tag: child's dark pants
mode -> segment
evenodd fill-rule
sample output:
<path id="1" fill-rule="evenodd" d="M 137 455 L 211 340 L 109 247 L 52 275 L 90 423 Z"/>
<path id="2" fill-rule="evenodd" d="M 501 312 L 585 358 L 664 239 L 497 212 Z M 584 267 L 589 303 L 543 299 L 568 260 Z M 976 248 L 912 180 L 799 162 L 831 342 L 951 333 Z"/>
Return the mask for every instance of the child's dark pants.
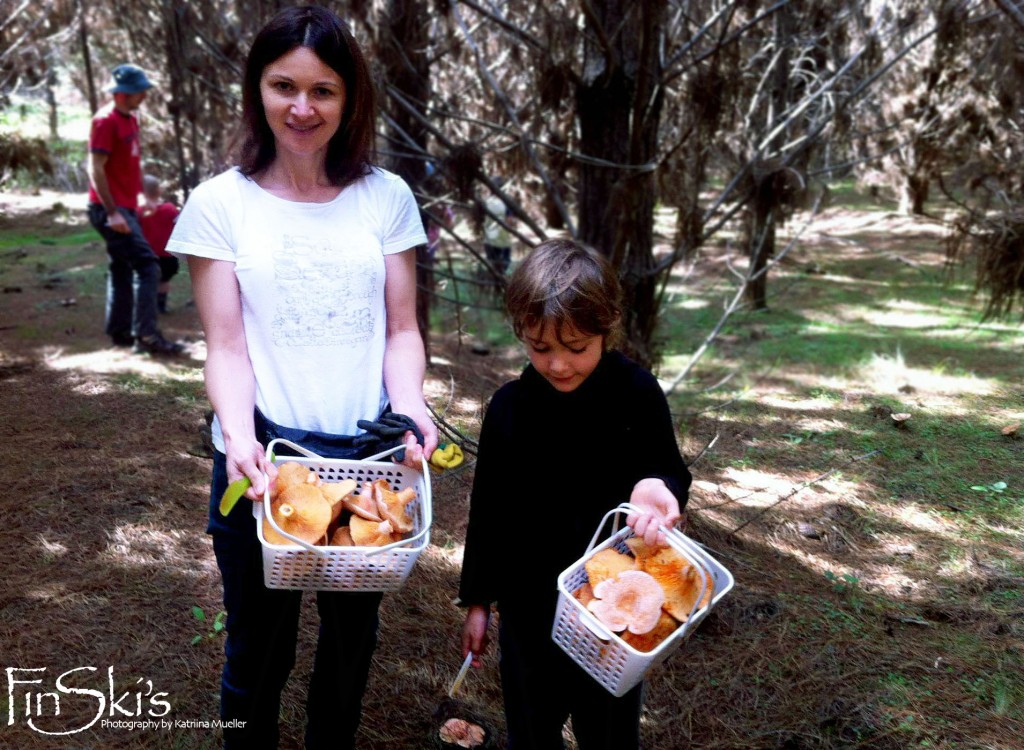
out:
<path id="1" fill-rule="evenodd" d="M 639 717 L 642 704 L 642 683 L 620 698 L 614 697 L 570 659 L 551 639 L 554 609 L 535 602 L 531 604 L 503 604 L 500 608 L 499 632 L 500 668 L 508 735 L 507 750 L 563 750 L 562 728 L 567 718 L 571 715 L 573 731 L 580 750 L 639 750 Z M 550 608 L 551 618 L 545 616 Z"/>

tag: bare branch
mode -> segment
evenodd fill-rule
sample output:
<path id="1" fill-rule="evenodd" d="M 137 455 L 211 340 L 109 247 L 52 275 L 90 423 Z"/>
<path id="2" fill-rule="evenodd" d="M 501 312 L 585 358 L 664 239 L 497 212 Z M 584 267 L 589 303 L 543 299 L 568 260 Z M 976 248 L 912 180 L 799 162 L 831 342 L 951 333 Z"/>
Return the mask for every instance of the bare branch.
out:
<path id="1" fill-rule="evenodd" d="M 515 109 L 498 83 L 491 74 L 483 60 L 483 56 L 473 36 L 466 26 L 457 6 L 453 6 L 453 11 L 459 26 L 472 50 L 477 61 L 478 68 L 497 98 L 504 108 L 508 117 L 517 127 L 521 128 Z M 552 182 L 546 170 L 528 141 L 521 140 L 520 144 L 536 172 L 541 178 L 571 235 L 576 237 L 576 230 L 572 218 L 561 197 L 560 192 Z M 545 232 L 539 231 L 537 236 L 546 237 Z M 496 187 L 491 185 L 495 192 L 500 192 Z"/>

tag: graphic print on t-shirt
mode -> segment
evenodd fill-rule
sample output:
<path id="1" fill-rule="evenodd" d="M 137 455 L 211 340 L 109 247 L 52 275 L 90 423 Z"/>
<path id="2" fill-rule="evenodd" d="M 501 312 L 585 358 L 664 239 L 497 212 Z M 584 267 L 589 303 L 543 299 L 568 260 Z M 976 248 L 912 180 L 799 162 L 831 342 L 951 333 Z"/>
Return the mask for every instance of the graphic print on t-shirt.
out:
<path id="1" fill-rule="evenodd" d="M 280 249 L 273 253 L 274 276 L 277 288 L 276 309 L 273 327 L 273 338 L 275 346 L 345 346 L 365 342 L 371 339 L 375 327 L 371 307 L 377 295 L 378 265 L 373 257 L 336 248 L 328 238 L 285 234 Z"/>

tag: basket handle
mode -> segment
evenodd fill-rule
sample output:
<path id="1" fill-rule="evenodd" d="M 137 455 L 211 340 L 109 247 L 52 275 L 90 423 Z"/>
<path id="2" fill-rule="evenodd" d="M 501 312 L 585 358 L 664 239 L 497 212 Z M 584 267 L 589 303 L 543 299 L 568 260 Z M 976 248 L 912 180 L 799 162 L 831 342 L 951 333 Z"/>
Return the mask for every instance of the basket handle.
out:
<path id="1" fill-rule="evenodd" d="M 377 555 L 385 551 L 399 547 L 418 540 L 428 534 L 432 523 L 432 492 L 429 480 L 423 483 L 425 498 L 420 498 L 420 505 L 424 513 L 423 528 L 416 534 L 411 537 L 376 548 L 363 554 L 367 557 Z M 392 454 L 406 446 L 402 445 L 388 450 L 364 460 L 369 461 Z M 425 456 L 421 458 L 423 472 L 425 477 L 429 476 L 429 467 Z"/>
<path id="2" fill-rule="evenodd" d="M 425 511 L 423 529 L 415 535 L 406 539 L 373 549 L 364 554 L 368 557 L 416 541 L 428 533 L 432 522 L 432 506 L 429 483 L 425 483 L 425 491 L 429 497 L 421 504 Z M 305 548 L 320 555 L 327 555 L 328 551 L 321 547 L 313 545 L 281 529 L 276 522 L 271 511 L 269 492 L 269 480 L 264 473 L 265 488 L 264 497 L 264 506 L 265 516 L 269 521 L 271 525 L 278 533 Z M 272 449 L 275 445 L 282 444 L 309 458 L 323 461 L 323 457 L 293 442 L 283 438 L 276 438 L 267 445 L 266 454 L 269 461 L 273 455 Z M 361 461 L 375 461 L 392 454 L 405 447 L 401 445 L 366 458 Z M 422 470 L 427 477 L 429 468 L 424 457 L 422 463 Z"/>
<path id="3" fill-rule="evenodd" d="M 284 537 L 304 548 L 320 555 L 326 555 L 327 551 L 320 547 L 310 544 L 304 540 L 285 531 L 279 526 L 273 516 L 269 492 L 269 481 L 265 473 L 264 480 L 267 484 L 265 489 L 263 502 L 264 504 L 264 519 L 269 522 L 273 529 Z"/>
<path id="4" fill-rule="evenodd" d="M 696 613 L 708 587 L 707 576 L 703 574 L 708 572 L 707 567 L 687 543 L 689 541 L 678 529 L 665 527 L 659 524 L 659 529 L 665 536 L 667 543 L 683 556 L 685 560 L 696 568 L 702 573 L 700 577 L 700 591 L 691 609 L 687 621 Z M 597 543 L 603 529 L 608 520 L 611 516 L 616 515 L 616 520 L 614 534 L 617 529 L 617 514 L 625 514 L 631 512 L 643 512 L 638 506 L 627 502 L 621 504 L 607 512 L 598 527 L 583 557 L 589 557 Z M 599 637 L 603 637 L 592 628 L 589 629 Z"/>
<path id="5" fill-rule="evenodd" d="M 264 517 L 275 531 L 300 546 L 319 555 L 327 555 L 326 550 L 311 544 L 285 531 L 277 524 L 272 512 L 269 491 L 269 479 L 264 472 L 265 489 L 263 502 L 264 506 Z M 269 462 L 273 459 L 273 447 L 278 444 L 282 444 L 310 458 L 322 460 L 320 456 L 284 438 L 275 438 L 267 444 L 266 455 Z"/>

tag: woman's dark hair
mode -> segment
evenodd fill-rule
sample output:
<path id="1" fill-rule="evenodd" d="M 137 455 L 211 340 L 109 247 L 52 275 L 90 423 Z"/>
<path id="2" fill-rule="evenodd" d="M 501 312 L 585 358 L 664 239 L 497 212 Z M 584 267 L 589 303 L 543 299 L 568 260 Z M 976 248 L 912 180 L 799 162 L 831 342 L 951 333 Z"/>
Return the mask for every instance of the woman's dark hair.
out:
<path id="1" fill-rule="evenodd" d="M 260 88 L 261 77 L 266 66 L 298 47 L 307 47 L 343 79 L 345 99 L 340 127 L 328 143 L 325 166 L 327 177 L 332 185 L 343 187 L 367 173 L 374 158 L 376 100 L 373 83 L 366 60 L 348 25 L 329 10 L 315 6 L 290 7 L 278 13 L 255 37 L 247 59 L 243 84 L 243 116 L 239 167 L 244 175 L 252 175 L 265 169 L 276 157 L 275 139 L 266 119 Z"/>
<path id="2" fill-rule="evenodd" d="M 559 342 L 567 325 L 571 325 L 583 334 L 605 336 L 605 346 L 614 346 L 618 337 L 621 319 L 621 289 L 616 275 L 608 262 L 596 252 L 572 240 L 555 239 L 542 242 L 512 274 L 506 293 L 506 305 L 516 336 L 522 340 L 525 329 L 540 325 L 552 325 Z"/>

